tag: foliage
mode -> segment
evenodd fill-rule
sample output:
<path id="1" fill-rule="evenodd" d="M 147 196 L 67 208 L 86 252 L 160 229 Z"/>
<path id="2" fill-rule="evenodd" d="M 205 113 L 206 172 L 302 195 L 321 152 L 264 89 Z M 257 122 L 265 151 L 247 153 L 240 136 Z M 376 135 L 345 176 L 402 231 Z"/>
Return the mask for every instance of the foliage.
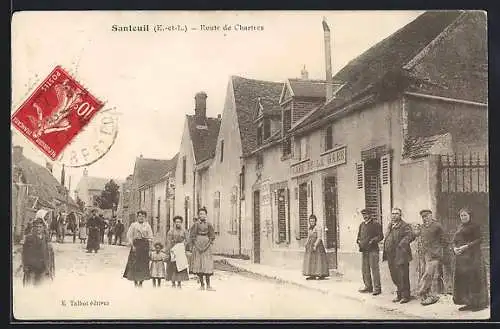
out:
<path id="1" fill-rule="evenodd" d="M 85 202 L 82 200 L 77 196 L 76 198 L 76 202 L 78 206 L 79 210 L 83 212 L 85 208 Z"/>
<path id="2" fill-rule="evenodd" d="M 97 198 L 97 202 L 100 209 L 113 209 L 113 205 L 115 206 L 115 210 L 118 205 L 120 193 L 119 190 L 119 186 L 113 181 L 115 180 L 110 180 L 105 186 L 104 190 L 102 191 L 100 196 Z"/>

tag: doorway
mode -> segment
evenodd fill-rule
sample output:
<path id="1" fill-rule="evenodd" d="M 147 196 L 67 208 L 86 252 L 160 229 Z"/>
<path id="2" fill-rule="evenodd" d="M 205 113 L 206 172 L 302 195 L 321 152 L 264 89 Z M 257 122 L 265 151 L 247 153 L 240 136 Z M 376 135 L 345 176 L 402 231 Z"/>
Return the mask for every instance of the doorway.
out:
<path id="1" fill-rule="evenodd" d="M 307 185 L 309 183 L 305 182 L 299 185 L 298 197 L 299 209 L 299 235 L 300 239 L 307 238 L 308 234 L 308 190 Z"/>
<path id="2" fill-rule="evenodd" d="M 260 191 L 258 190 L 253 192 L 253 247 L 254 259 L 254 263 L 260 263 L 260 234 Z"/>

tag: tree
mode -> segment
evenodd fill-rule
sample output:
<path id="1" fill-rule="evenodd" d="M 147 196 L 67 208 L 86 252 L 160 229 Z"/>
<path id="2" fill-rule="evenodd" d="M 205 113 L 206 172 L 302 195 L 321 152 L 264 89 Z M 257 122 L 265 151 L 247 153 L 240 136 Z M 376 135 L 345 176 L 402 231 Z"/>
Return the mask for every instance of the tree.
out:
<path id="1" fill-rule="evenodd" d="M 80 211 L 84 212 L 85 208 L 85 202 L 82 200 L 77 196 L 76 198 L 76 202 Z"/>
<path id="2" fill-rule="evenodd" d="M 119 201 L 119 186 L 113 181 L 115 180 L 111 180 L 105 184 L 105 187 L 101 194 L 98 198 L 97 202 L 100 209 L 111 209 L 113 216 Z"/>

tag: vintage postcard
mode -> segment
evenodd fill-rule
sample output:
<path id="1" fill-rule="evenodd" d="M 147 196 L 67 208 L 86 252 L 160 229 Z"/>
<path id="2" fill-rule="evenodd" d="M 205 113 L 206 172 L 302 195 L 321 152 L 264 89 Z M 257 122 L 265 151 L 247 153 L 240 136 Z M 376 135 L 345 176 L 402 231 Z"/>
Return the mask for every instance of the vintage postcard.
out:
<path id="1" fill-rule="evenodd" d="M 12 148 L 12 315 L 15 320 L 159 320 L 196 319 L 454 320 L 490 318 L 490 263 L 489 220 L 487 15 L 484 11 L 48 11 L 16 12 L 12 19 L 12 93 L 11 122 Z"/>

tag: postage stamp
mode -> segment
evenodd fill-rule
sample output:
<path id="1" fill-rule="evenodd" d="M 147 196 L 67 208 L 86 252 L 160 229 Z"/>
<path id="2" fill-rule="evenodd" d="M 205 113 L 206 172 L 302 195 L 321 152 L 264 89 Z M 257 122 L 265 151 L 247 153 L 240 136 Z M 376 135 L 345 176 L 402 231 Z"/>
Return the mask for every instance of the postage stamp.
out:
<path id="1" fill-rule="evenodd" d="M 56 160 L 65 148 L 84 128 L 105 104 L 94 96 L 60 66 L 56 67 L 14 114 L 11 121 L 14 126 L 52 160 Z"/>

